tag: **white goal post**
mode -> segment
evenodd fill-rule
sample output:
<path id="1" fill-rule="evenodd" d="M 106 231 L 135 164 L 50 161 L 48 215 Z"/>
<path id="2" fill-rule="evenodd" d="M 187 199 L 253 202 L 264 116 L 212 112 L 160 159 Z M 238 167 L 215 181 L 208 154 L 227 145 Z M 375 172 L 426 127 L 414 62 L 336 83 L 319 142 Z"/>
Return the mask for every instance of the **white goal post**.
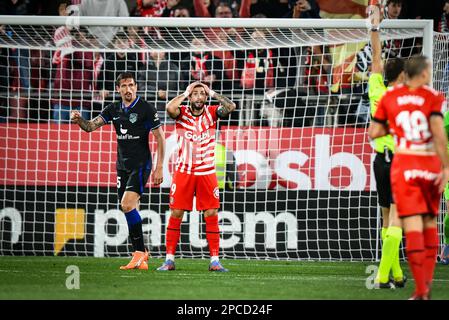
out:
<path id="1" fill-rule="evenodd" d="M 120 69 L 135 72 L 141 97 L 157 106 L 167 139 L 167 155 L 164 161 L 164 182 L 160 189 L 149 184 L 141 200 L 140 212 L 144 221 L 146 244 L 155 258 L 165 254 L 165 229 L 169 214 L 168 204 L 173 160 L 177 149 L 173 122 L 165 114 L 164 107 L 169 98 L 182 93 L 188 83 L 195 80 L 205 81 L 237 103 L 238 109 L 229 120 L 220 120 L 217 141 L 224 150 L 226 184 L 220 191 L 221 254 L 227 258 L 375 261 L 379 253 L 379 215 L 372 169 L 373 152 L 366 134 L 369 118 L 365 98 L 369 63 L 369 34 L 364 20 L 338 19 L 244 19 L 82 17 L 0 16 L 0 37 L 0 255 L 32 255 L 129 256 L 130 246 L 126 221 L 117 201 L 115 167 L 116 135 L 108 125 L 88 135 L 63 118 L 69 108 L 80 107 L 88 117 L 95 117 L 107 103 L 118 98 L 114 93 L 114 78 Z M 406 58 L 415 53 L 422 53 L 434 59 L 434 83 L 439 90 L 447 90 L 447 38 L 433 33 L 433 22 L 429 20 L 384 20 L 381 25 L 385 60 L 398 56 Z M 209 257 L 201 213 L 193 211 L 185 215 L 178 252 L 179 257 Z M 111 29 L 114 37 L 105 42 L 104 37 Z"/>

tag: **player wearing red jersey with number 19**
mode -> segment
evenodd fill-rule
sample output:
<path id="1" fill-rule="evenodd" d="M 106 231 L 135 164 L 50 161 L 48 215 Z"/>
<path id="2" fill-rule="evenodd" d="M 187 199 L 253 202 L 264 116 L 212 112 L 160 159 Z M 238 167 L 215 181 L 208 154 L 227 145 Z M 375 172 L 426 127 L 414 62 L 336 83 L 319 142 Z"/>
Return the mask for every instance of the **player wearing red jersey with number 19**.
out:
<path id="1" fill-rule="evenodd" d="M 208 86 L 199 82 L 194 82 L 188 86 L 185 92 L 171 100 L 166 107 L 167 112 L 171 118 L 176 120 L 177 139 L 179 151 L 170 192 L 170 201 L 171 215 L 168 223 L 166 235 L 166 259 L 163 265 L 157 269 L 161 271 L 175 270 L 174 257 L 180 236 L 180 227 L 185 210 L 191 211 L 193 207 L 193 198 L 196 197 L 196 209 L 204 212 L 204 218 L 206 226 L 206 237 L 208 242 L 211 260 L 209 271 L 228 272 L 221 264 L 219 260 L 219 239 L 218 210 L 220 205 L 218 184 L 215 169 L 215 135 L 218 118 L 226 118 L 236 107 L 232 101 L 208 88 Z M 208 96 L 218 101 L 220 105 L 205 105 Z M 190 103 L 186 106 L 181 104 L 187 97 Z"/>
<path id="2" fill-rule="evenodd" d="M 440 197 L 449 178 L 449 157 L 447 151 L 447 138 L 445 134 L 442 113 L 446 103 L 443 95 L 427 86 L 431 78 L 431 64 L 425 56 L 413 56 L 405 64 L 406 83 L 388 90 L 380 101 L 368 133 L 372 139 L 383 136 L 389 132 L 395 137 L 395 155 L 391 169 L 391 179 L 393 195 L 399 216 L 402 220 L 406 238 L 406 251 L 410 268 L 415 280 L 415 291 L 411 299 L 416 300 L 429 299 L 438 248 L 437 217 L 439 210 Z"/>

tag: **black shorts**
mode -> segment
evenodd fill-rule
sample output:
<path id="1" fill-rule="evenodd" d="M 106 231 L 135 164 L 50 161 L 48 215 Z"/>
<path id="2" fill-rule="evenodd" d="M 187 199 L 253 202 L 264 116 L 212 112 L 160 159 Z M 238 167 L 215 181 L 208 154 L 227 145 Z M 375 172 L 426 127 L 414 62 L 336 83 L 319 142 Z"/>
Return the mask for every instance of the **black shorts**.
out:
<path id="1" fill-rule="evenodd" d="M 125 191 L 132 191 L 137 193 L 141 196 L 144 191 L 145 186 L 151 173 L 151 170 L 145 167 L 135 169 L 131 170 L 117 170 L 117 183 L 118 201 L 120 202 L 122 198 Z"/>
<path id="2" fill-rule="evenodd" d="M 378 197 L 378 202 L 381 207 L 388 208 L 394 203 L 392 195 L 391 183 L 390 179 L 391 163 L 393 158 L 393 154 L 389 153 L 386 158 L 384 153 L 377 153 L 373 164 L 374 168 L 374 174 L 376 182 Z"/>

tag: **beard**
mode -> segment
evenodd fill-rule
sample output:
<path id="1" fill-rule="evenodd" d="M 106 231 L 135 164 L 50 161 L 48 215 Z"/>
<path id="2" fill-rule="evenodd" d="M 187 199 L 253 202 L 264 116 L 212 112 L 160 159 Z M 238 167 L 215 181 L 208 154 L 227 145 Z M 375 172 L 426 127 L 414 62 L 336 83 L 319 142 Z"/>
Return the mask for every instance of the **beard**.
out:
<path id="1" fill-rule="evenodd" d="M 202 110 L 204 106 L 204 102 L 192 102 L 191 105 L 192 109 L 196 111 L 198 111 Z"/>
<path id="2" fill-rule="evenodd" d="M 132 102 L 133 95 L 130 93 L 129 94 L 125 94 L 124 97 L 123 101 L 124 100 L 126 102 Z"/>

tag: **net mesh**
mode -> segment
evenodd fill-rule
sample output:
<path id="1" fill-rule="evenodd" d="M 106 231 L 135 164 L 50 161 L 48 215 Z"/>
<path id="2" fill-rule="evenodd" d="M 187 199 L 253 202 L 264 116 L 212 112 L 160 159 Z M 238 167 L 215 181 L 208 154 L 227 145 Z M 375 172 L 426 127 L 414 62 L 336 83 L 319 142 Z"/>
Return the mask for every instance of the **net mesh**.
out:
<path id="1" fill-rule="evenodd" d="M 118 99 L 114 83 L 119 72 L 130 71 L 136 75 L 139 96 L 156 106 L 167 137 L 167 154 L 164 163 L 164 181 L 160 189 L 148 183 L 149 189 L 142 197 L 140 207 L 147 246 L 155 257 L 165 255 L 165 231 L 169 215 L 169 191 L 177 150 L 174 125 L 164 112 L 167 101 L 184 91 L 191 81 L 201 80 L 236 103 L 237 109 L 228 120 L 220 120 L 217 140 L 225 155 L 223 180 L 220 185 L 220 210 L 221 250 L 225 258 L 342 260 L 376 260 L 379 252 L 379 214 L 372 170 L 373 150 L 365 133 L 370 120 L 367 84 L 371 56 L 366 29 L 342 28 L 234 28 L 118 27 L 111 42 L 104 43 L 102 33 L 107 34 L 112 27 L 84 26 L 77 28 L 58 26 L 5 25 L 0 38 L 0 108 L 3 121 L 0 125 L 0 255 L 63 255 L 128 256 L 131 249 L 125 217 L 118 206 L 115 165 L 116 153 L 116 137 L 110 125 L 88 134 L 68 122 L 69 110 L 80 109 L 85 118 L 95 117 L 109 103 Z M 178 255 L 182 257 L 209 257 L 202 214 L 195 210 L 184 215 Z M 422 29 L 401 28 L 382 30 L 384 61 L 397 56 L 406 57 L 422 51 Z M 447 91 L 447 42 L 443 35 L 435 35 L 435 87 Z M 151 139 L 151 149 L 155 151 L 155 143 Z"/>

